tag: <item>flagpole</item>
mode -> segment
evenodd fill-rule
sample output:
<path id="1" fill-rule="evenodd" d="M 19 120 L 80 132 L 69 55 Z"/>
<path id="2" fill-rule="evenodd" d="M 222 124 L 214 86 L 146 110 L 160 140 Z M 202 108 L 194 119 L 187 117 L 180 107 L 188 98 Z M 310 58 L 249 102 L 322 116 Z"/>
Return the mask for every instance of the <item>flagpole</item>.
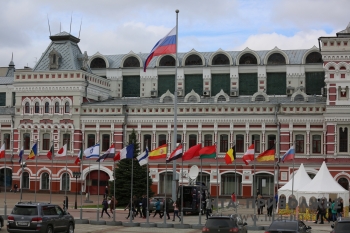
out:
<path id="1" fill-rule="evenodd" d="M 5 188 L 4 199 L 5 199 L 4 202 L 4 215 L 6 219 L 7 216 L 7 202 L 6 204 L 7 196 L 7 189 L 6 191 L 7 185 L 7 181 L 6 183 L 7 178 L 6 175 L 7 177 L 6 172 L 7 174 L 6 159 L 6 151 L 4 151 L 5 154 L 4 159 L 5 159 L 4 163 L 5 167 L 4 178 L 4 185 L 5 183 L 4 188 L 5 186 L 4 190 Z"/>
<path id="2" fill-rule="evenodd" d="M 54 141 L 52 141 L 52 148 L 51 163 L 51 172 L 50 187 L 50 203 L 52 203 L 52 180 L 53 166 L 54 150 Z M 50 149 L 51 151 L 51 148 Z"/>
<path id="3" fill-rule="evenodd" d="M 276 192 L 276 187 L 275 183 L 276 179 L 276 163 L 275 159 L 276 161 L 275 156 L 277 155 L 274 155 L 274 161 L 273 159 L 274 167 L 274 173 L 273 188 L 274 188 L 273 195 L 274 195 L 273 198 L 274 202 L 273 203 L 275 203 L 275 197 L 276 193 L 278 190 Z M 274 220 L 275 211 L 271 211 L 273 212 L 272 215 L 272 220 Z M 275 144 L 275 154 L 276 152 L 276 141 L 274 142 Z M 272 203 L 269 203 L 270 206 Z"/>
<path id="4" fill-rule="evenodd" d="M 129 212 L 130 222 L 131 224 L 134 216 L 134 214 L 132 210 L 133 204 L 133 167 L 134 155 L 131 156 L 133 156 L 131 162 L 132 163 L 131 182 L 130 190 L 131 194 L 130 204 L 129 208 L 130 206 Z"/>
<path id="5" fill-rule="evenodd" d="M 98 194 L 97 209 L 97 222 L 99 222 L 99 208 L 100 200 L 99 202 L 100 188 L 100 161 L 99 159 L 98 166 Z M 98 143 L 98 157 L 100 157 L 100 143 Z"/>
<path id="6" fill-rule="evenodd" d="M 82 198 L 83 200 L 82 193 L 82 186 L 84 178 L 83 177 L 83 148 L 82 150 L 83 146 L 81 145 L 79 156 L 80 157 L 79 160 L 81 157 L 80 164 L 80 170 L 81 174 L 80 178 L 81 178 L 80 190 L 81 188 L 80 193 L 81 198 L 80 202 L 81 200 L 80 213 L 80 220 L 82 220 Z"/>
<path id="7" fill-rule="evenodd" d="M 254 159 L 254 171 L 253 184 L 253 198 L 255 203 L 256 199 L 256 193 L 254 189 L 254 188 L 258 188 L 254 186 L 254 183 L 256 186 L 256 162 L 255 155 L 256 141 L 254 141 L 254 147 L 253 151 Z M 254 207 L 254 227 L 256 227 L 256 207 Z M 258 202 L 257 204 L 259 204 Z"/>
<path id="8" fill-rule="evenodd" d="M 202 159 L 200 158 L 201 173 L 200 178 L 200 194 L 199 203 L 200 201 L 199 206 L 199 211 L 200 209 L 199 214 L 199 225 L 201 225 L 201 219 L 202 203 Z"/>
<path id="9" fill-rule="evenodd" d="M 68 203 L 66 203 L 67 201 L 67 178 L 68 174 L 67 169 L 67 159 L 68 155 L 67 157 L 67 151 L 65 157 L 66 155 L 66 169 L 65 184 L 65 207 L 67 211 L 68 208 L 67 207 Z"/>
<path id="10" fill-rule="evenodd" d="M 113 211 L 113 222 L 114 222 L 116 221 L 115 216 L 116 218 L 115 214 L 116 212 L 115 207 L 116 203 L 115 192 L 115 187 L 116 189 L 115 185 L 116 181 L 115 170 L 115 162 L 113 159 L 113 174 L 114 182 L 113 186 L 114 184 L 114 190 L 113 188 L 114 192 L 113 191 L 114 204 L 113 202 L 114 206 L 112 207 Z M 115 153 L 114 154 L 115 156 Z"/>
<path id="11" fill-rule="evenodd" d="M 181 183 L 182 181 L 181 196 L 181 208 L 180 206 L 181 210 L 181 224 L 183 224 L 183 188 L 184 184 L 183 179 L 183 155 L 182 158 L 182 173 L 181 171 L 182 176 L 182 180 Z M 182 148 L 184 148 L 183 146 L 182 144 Z M 184 151 L 183 149 L 183 153 L 184 155 Z M 177 199 L 176 200 L 178 203 Z M 176 204 L 177 206 L 177 203 Z"/>
<path id="12" fill-rule="evenodd" d="M 164 207 L 164 211 L 163 215 L 164 219 L 163 220 L 164 224 L 166 224 L 166 217 L 167 219 L 166 212 L 166 197 L 167 199 L 166 192 L 167 176 L 167 160 L 166 162 L 166 171 L 165 175 L 164 188 L 164 194 L 165 198 L 163 202 Z"/>
<path id="13" fill-rule="evenodd" d="M 21 188 L 20 186 L 20 203 L 22 200 L 22 196 L 23 184 L 23 180 L 24 166 L 23 161 L 24 157 L 23 154 L 21 160 L 20 164 L 22 172 L 20 184 Z M 20 152 L 21 154 L 21 151 Z"/>
<path id="14" fill-rule="evenodd" d="M 237 214 L 237 208 L 238 204 L 237 199 L 238 194 L 237 189 L 237 169 L 236 156 L 234 156 L 236 152 L 235 144 L 235 140 L 234 142 L 234 146 L 233 147 L 234 149 L 233 154 L 235 165 L 234 163 L 235 169 L 235 192 L 236 196 L 235 194 L 236 197 L 235 210 Z"/>
<path id="15" fill-rule="evenodd" d="M 147 200 L 147 210 L 146 208 L 147 212 L 146 210 L 147 218 L 146 216 L 147 220 L 147 224 L 149 224 L 149 166 L 147 161 L 147 172 L 146 170 L 147 174 L 147 196 L 146 194 Z"/>
<path id="16" fill-rule="evenodd" d="M 217 214 L 219 211 L 219 202 L 218 198 L 219 194 L 219 185 L 218 181 L 219 177 L 218 160 L 217 147 L 217 142 L 215 143 L 216 147 L 216 162 L 217 168 L 216 166 L 217 170 L 216 168 L 217 178 L 216 176 L 217 180 L 216 178 L 217 182 L 217 188 L 216 186 L 217 192 L 216 197 L 217 201 L 216 199 L 217 207 Z"/>
<path id="17" fill-rule="evenodd" d="M 295 162 L 294 164 L 295 158 L 295 154 L 293 157 L 293 170 L 292 183 L 292 195 L 293 197 L 294 187 L 294 166 Z"/>
<path id="18" fill-rule="evenodd" d="M 34 156 L 35 154 L 36 162 L 36 167 L 35 182 L 35 201 L 36 203 L 36 198 L 37 184 L 37 174 L 38 176 L 37 172 L 38 174 L 37 165 L 37 161 L 38 153 L 36 155 L 33 150 Z M 36 145 L 37 149 L 36 147 L 37 153 L 38 151 L 38 144 Z M 38 141 L 35 142 L 38 143 Z"/>

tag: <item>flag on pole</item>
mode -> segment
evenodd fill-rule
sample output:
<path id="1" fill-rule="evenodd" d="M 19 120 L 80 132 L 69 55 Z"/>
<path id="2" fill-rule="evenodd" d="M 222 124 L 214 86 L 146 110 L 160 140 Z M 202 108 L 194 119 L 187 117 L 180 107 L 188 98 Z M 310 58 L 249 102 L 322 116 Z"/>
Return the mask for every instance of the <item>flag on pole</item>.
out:
<path id="1" fill-rule="evenodd" d="M 183 154 L 182 159 L 184 161 L 194 159 L 192 158 L 197 157 L 199 156 L 199 152 L 201 148 L 201 143 L 198 144 L 191 147 Z"/>
<path id="2" fill-rule="evenodd" d="M 216 145 L 211 145 L 213 146 L 202 147 L 204 148 L 200 149 L 199 153 L 200 159 L 211 158 L 216 158 Z"/>
<path id="3" fill-rule="evenodd" d="M 281 159 L 284 164 L 284 161 L 291 160 L 293 160 L 295 156 L 295 153 L 294 146 L 291 146 L 289 150 L 283 155 L 282 159 Z"/>
<path id="4" fill-rule="evenodd" d="M 5 158 L 5 144 L 4 142 L 0 149 L 0 159 L 3 158 Z"/>
<path id="5" fill-rule="evenodd" d="M 21 163 L 23 156 L 24 152 L 23 145 L 21 149 L 22 150 L 18 150 L 19 161 L 19 165 Z"/>
<path id="6" fill-rule="evenodd" d="M 167 144 L 163 144 L 165 145 L 162 145 L 155 149 L 150 152 L 149 153 L 149 158 L 150 160 L 155 159 L 157 159 L 166 158 L 167 152 Z"/>
<path id="7" fill-rule="evenodd" d="M 182 157 L 183 153 L 182 144 L 178 145 L 177 147 L 170 155 L 166 160 L 166 163 L 170 162 L 170 161 L 178 159 Z"/>
<path id="8" fill-rule="evenodd" d="M 114 158 L 115 154 L 115 150 L 114 145 L 113 143 L 110 147 L 103 155 L 98 158 L 96 162 L 101 162 L 99 161 L 103 162 L 105 159 L 110 158 Z"/>
<path id="9" fill-rule="evenodd" d="M 64 144 L 64 146 L 58 150 L 57 155 L 56 153 L 56 157 L 63 157 L 67 155 L 67 144 Z"/>
<path id="10" fill-rule="evenodd" d="M 254 144 L 253 144 L 251 145 L 250 145 L 248 149 L 243 156 L 243 160 L 246 165 L 249 165 L 249 161 L 250 162 L 254 160 Z"/>
<path id="11" fill-rule="evenodd" d="M 146 69 L 153 57 L 161 55 L 169 54 L 173 54 L 176 53 L 176 27 L 174 27 L 168 34 L 157 42 L 151 51 L 146 60 L 144 66 L 144 71 L 145 73 Z"/>
<path id="12" fill-rule="evenodd" d="M 115 161 L 119 161 L 120 159 L 120 151 L 117 153 L 116 154 L 113 159 Z"/>
<path id="13" fill-rule="evenodd" d="M 142 166 L 148 163 L 148 156 L 149 154 L 147 146 L 146 149 L 143 153 L 138 156 L 137 157 L 138 163 L 139 161 L 140 166 Z"/>
<path id="14" fill-rule="evenodd" d="M 84 150 L 85 157 L 88 159 L 93 158 L 99 158 L 100 156 L 100 144 L 98 143 L 99 144 L 95 144 L 95 145 Z"/>
<path id="15" fill-rule="evenodd" d="M 225 160 L 226 164 L 232 164 L 232 163 L 236 158 L 236 152 L 235 145 L 227 151 L 225 155 Z"/>
<path id="16" fill-rule="evenodd" d="M 120 160 L 125 159 L 133 159 L 134 157 L 134 144 L 131 144 L 123 148 L 120 152 Z"/>
<path id="17" fill-rule="evenodd" d="M 37 157 L 37 142 L 35 142 L 35 143 L 32 147 L 27 159 L 27 160 L 30 159 L 34 159 L 35 157 L 36 155 Z"/>
<path id="18" fill-rule="evenodd" d="M 275 144 L 274 144 L 271 146 L 265 151 L 258 155 L 256 159 L 258 162 L 269 161 L 274 161 L 275 159 Z"/>
<path id="19" fill-rule="evenodd" d="M 81 148 L 75 161 L 75 164 L 78 165 L 79 165 L 83 158 L 83 152 L 82 148 Z"/>
<path id="20" fill-rule="evenodd" d="M 52 160 L 52 156 L 54 152 L 54 146 L 52 145 L 50 149 L 47 153 L 47 157 L 51 160 Z"/>

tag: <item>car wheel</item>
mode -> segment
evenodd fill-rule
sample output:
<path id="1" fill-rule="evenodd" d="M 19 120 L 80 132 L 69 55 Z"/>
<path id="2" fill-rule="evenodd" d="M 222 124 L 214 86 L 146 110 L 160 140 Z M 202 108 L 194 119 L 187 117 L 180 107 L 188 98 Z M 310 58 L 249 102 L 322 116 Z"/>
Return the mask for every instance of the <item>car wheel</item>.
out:
<path id="1" fill-rule="evenodd" d="M 53 233 L 53 229 L 52 226 L 48 226 L 46 232 L 47 233 Z"/>
<path id="2" fill-rule="evenodd" d="M 69 223 L 69 226 L 67 230 L 67 233 L 74 233 L 74 227 L 72 223 Z"/>

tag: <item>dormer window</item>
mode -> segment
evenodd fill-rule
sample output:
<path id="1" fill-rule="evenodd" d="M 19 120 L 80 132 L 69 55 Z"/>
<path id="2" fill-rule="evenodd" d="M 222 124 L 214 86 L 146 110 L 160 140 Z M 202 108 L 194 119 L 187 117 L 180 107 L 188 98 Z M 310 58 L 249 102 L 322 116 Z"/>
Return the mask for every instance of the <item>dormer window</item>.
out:
<path id="1" fill-rule="evenodd" d="M 57 69 L 59 68 L 61 55 L 54 49 L 49 53 L 49 68 L 52 69 Z"/>

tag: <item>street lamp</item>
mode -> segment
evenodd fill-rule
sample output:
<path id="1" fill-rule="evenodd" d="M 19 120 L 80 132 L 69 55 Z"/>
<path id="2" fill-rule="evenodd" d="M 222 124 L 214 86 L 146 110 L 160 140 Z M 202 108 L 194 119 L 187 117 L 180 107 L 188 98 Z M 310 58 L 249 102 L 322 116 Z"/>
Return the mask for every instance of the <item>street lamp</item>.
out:
<path id="1" fill-rule="evenodd" d="M 76 178 L 76 188 L 75 203 L 75 209 L 77 209 L 77 200 L 78 186 L 77 179 L 80 178 L 81 174 L 81 172 L 73 172 L 73 177 Z"/>

